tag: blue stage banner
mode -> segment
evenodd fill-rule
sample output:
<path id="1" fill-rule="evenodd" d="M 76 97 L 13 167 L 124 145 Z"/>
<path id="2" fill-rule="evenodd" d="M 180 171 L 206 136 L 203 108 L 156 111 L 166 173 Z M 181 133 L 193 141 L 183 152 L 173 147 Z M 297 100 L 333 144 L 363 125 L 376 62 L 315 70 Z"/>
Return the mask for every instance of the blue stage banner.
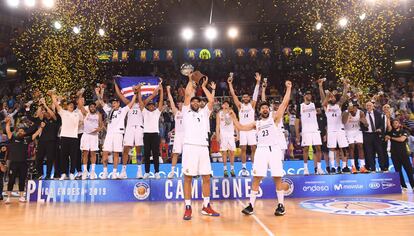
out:
<path id="1" fill-rule="evenodd" d="M 129 179 L 123 180 L 76 180 L 72 181 L 68 180 L 63 181 L 55 180 L 29 180 L 27 190 L 27 197 L 29 201 L 34 202 L 126 202 L 153 201 L 168 201 L 183 200 L 184 196 L 184 183 L 183 179 L 163 179 L 157 180 L 152 179 L 148 180 Z M 305 197 L 340 196 L 386 194 L 401 193 L 398 173 L 386 173 L 382 174 L 336 175 L 306 176 L 293 175 L 284 177 L 283 181 L 289 185 L 289 189 L 284 193 L 288 197 L 300 198 Z M 211 178 L 211 198 L 215 200 L 236 199 L 245 199 L 250 197 L 251 178 Z M 266 178 L 262 181 L 258 197 L 264 199 L 275 198 L 275 187 L 272 178 Z M 194 179 L 192 193 L 193 199 L 202 200 L 202 183 L 200 178 Z"/>
<path id="2" fill-rule="evenodd" d="M 115 76 L 114 79 L 120 89 L 122 94 L 127 98 L 131 100 L 134 94 L 133 87 L 134 86 L 139 84 L 143 85 L 141 87 L 141 95 L 145 98 L 146 98 L 152 94 L 158 87 L 158 82 L 159 84 L 160 79 L 159 77 L 149 76 Z M 154 99 L 155 102 L 158 99 Z"/>

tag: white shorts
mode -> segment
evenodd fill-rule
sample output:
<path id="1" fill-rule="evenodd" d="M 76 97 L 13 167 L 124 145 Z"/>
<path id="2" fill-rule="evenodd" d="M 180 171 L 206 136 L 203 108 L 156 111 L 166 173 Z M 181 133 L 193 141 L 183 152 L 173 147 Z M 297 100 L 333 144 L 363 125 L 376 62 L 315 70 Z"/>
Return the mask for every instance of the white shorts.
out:
<path id="1" fill-rule="evenodd" d="M 108 134 L 108 132 L 105 138 L 103 147 L 103 151 L 112 152 L 122 152 L 123 150 L 123 134 L 119 133 Z"/>
<path id="2" fill-rule="evenodd" d="M 184 133 L 180 132 L 182 133 L 175 133 L 174 138 L 173 148 L 172 153 L 181 154 L 183 150 Z"/>
<path id="3" fill-rule="evenodd" d="M 236 150 L 235 139 L 233 134 L 220 134 L 220 151 L 234 151 Z"/>
<path id="4" fill-rule="evenodd" d="M 320 146 L 322 145 L 322 141 L 320 132 L 309 132 L 305 133 L 302 133 L 302 140 L 301 145 L 302 147 L 315 146 Z"/>
<path id="5" fill-rule="evenodd" d="M 134 126 L 130 127 L 127 127 L 125 133 L 123 141 L 125 146 L 133 147 L 138 146 L 143 146 L 143 128 L 140 126 Z"/>
<path id="6" fill-rule="evenodd" d="M 188 144 L 183 144 L 182 161 L 182 168 L 183 174 L 188 176 L 209 175 L 212 173 L 210 160 L 209 151 L 207 146 L 192 145 Z"/>
<path id="7" fill-rule="evenodd" d="M 344 129 L 339 131 L 329 132 L 327 134 L 327 147 L 330 148 L 335 148 L 339 147 L 340 148 L 344 148 L 348 147 L 348 143 Z"/>
<path id="8" fill-rule="evenodd" d="M 363 142 L 363 135 L 362 131 L 346 131 L 346 136 L 349 144 L 362 144 Z"/>
<path id="9" fill-rule="evenodd" d="M 83 151 L 99 151 L 99 135 L 97 134 L 91 134 L 83 133 L 82 138 L 81 136 L 80 149 Z"/>
<path id="10" fill-rule="evenodd" d="M 254 161 L 252 169 L 253 169 L 253 176 L 266 177 L 267 175 L 268 169 L 270 169 L 272 177 L 284 177 L 283 162 L 283 158 L 284 156 L 282 151 L 278 145 L 274 145 L 272 146 L 258 146 L 255 153 Z"/>
<path id="11" fill-rule="evenodd" d="M 256 135 L 256 131 L 254 130 L 250 130 L 252 131 L 240 131 L 240 145 L 243 146 L 250 145 L 248 146 L 256 145 L 257 143 Z"/>

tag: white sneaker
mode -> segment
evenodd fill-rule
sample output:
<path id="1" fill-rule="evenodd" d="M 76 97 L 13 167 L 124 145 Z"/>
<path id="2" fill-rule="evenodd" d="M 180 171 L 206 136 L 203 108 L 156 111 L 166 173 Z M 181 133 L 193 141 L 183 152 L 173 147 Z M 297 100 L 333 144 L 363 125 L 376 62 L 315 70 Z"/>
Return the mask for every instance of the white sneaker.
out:
<path id="1" fill-rule="evenodd" d="M 100 179 L 107 179 L 108 177 L 108 173 L 109 172 L 106 171 L 102 172 L 102 178 Z"/>
<path id="2" fill-rule="evenodd" d="M 76 176 L 75 174 L 75 179 L 82 179 L 83 175 L 83 172 L 77 172 Z"/>
<path id="3" fill-rule="evenodd" d="M 67 178 L 66 174 L 62 174 L 59 180 L 65 180 Z"/>
<path id="4" fill-rule="evenodd" d="M 5 201 L 4 200 L 5 204 L 10 204 L 11 202 L 10 198 L 8 196 Z"/>
<path id="5" fill-rule="evenodd" d="M 122 171 L 120 175 L 119 176 L 120 179 L 127 179 L 127 175 L 126 171 Z"/>
<path id="6" fill-rule="evenodd" d="M 83 171 L 82 176 L 82 180 L 86 180 L 88 175 L 88 172 L 87 171 Z"/>
<path id="7" fill-rule="evenodd" d="M 157 173 L 159 172 L 155 173 L 155 179 L 157 179 L 157 180 L 161 178 L 159 173 Z"/>
<path id="8" fill-rule="evenodd" d="M 145 173 L 143 177 L 143 179 L 148 179 L 150 177 L 149 173 Z"/>
<path id="9" fill-rule="evenodd" d="M 176 172 L 173 171 L 169 172 L 169 173 L 167 177 L 169 179 L 173 179 L 175 177 L 175 173 Z"/>
<path id="10" fill-rule="evenodd" d="M 402 193 L 407 193 L 408 192 L 408 188 L 404 187 L 402 187 Z"/>
<path id="11" fill-rule="evenodd" d="M 309 175 L 309 170 L 308 169 L 304 169 L 304 175 Z"/>
<path id="12" fill-rule="evenodd" d="M 117 172 L 112 172 L 112 176 L 111 179 L 118 179 L 118 175 Z"/>
<path id="13" fill-rule="evenodd" d="M 69 176 L 70 181 L 71 180 L 75 180 L 75 175 L 71 173 Z"/>
<path id="14" fill-rule="evenodd" d="M 19 202 L 24 203 L 26 202 L 26 198 L 24 197 L 20 197 L 19 200 Z"/>
<path id="15" fill-rule="evenodd" d="M 96 173 L 93 171 L 91 171 L 90 174 L 90 179 L 92 180 L 96 179 Z"/>
<path id="16" fill-rule="evenodd" d="M 142 172 L 141 171 L 137 171 L 136 178 L 138 179 L 142 179 L 143 177 Z"/>
<path id="17" fill-rule="evenodd" d="M 246 168 L 242 168 L 242 172 L 241 173 L 242 177 L 248 177 L 249 175 L 249 173 Z"/>
<path id="18" fill-rule="evenodd" d="M 320 175 L 324 175 L 325 174 L 323 170 L 320 168 L 318 168 L 317 171 L 317 173 L 315 174 Z"/>

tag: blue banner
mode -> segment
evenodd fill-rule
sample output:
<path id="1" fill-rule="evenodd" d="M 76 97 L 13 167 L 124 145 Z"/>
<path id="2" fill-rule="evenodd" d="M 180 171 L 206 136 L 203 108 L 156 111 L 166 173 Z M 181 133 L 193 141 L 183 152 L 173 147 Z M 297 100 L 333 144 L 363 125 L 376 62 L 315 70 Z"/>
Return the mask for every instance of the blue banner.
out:
<path id="1" fill-rule="evenodd" d="M 151 95 L 155 90 L 158 86 L 160 79 L 159 77 L 149 76 L 117 76 L 116 75 L 115 80 L 121 91 L 121 92 L 126 98 L 130 99 L 134 96 L 133 86 L 140 84 L 142 85 L 141 88 L 141 95 L 145 98 Z"/>
<path id="2" fill-rule="evenodd" d="M 116 180 L 87 180 L 83 181 L 79 180 L 69 181 L 49 180 L 45 181 L 31 180 L 28 182 L 27 193 L 28 200 L 34 202 L 126 202 L 149 201 L 166 201 L 183 200 L 184 196 L 184 183 L 183 179 L 163 179 L 157 180 L 140 180 L 136 179 Z M 386 173 L 382 174 L 338 175 L 303 176 L 295 175 L 284 177 L 283 181 L 288 184 L 289 188 L 284 194 L 288 197 L 310 197 L 363 195 L 386 194 L 401 193 L 401 189 L 399 181 L 399 177 L 397 173 Z M 250 197 L 251 178 L 211 178 L 211 198 L 215 200 L 236 199 L 245 199 Z M 261 184 L 258 198 L 268 199 L 275 198 L 275 187 L 272 178 L 265 178 Z M 202 200 L 202 183 L 200 178 L 193 180 L 192 196 L 194 199 Z"/>

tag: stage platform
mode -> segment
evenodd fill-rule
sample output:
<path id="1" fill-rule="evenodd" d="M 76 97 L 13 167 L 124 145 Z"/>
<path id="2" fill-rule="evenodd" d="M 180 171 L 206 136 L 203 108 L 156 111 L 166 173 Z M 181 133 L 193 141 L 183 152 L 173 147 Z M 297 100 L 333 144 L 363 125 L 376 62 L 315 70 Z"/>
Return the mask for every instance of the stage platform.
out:
<path id="1" fill-rule="evenodd" d="M 105 202 L 129 202 L 152 201 L 172 201 L 183 200 L 184 195 L 183 186 L 183 179 L 167 179 L 163 178 L 158 180 L 153 179 L 143 180 L 136 179 L 114 180 L 66 180 L 62 181 L 56 180 L 28 180 L 27 197 L 30 202 L 73 202 L 82 203 Z M 353 174 L 331 175 L 311 175 L 307 176 L 299 175 L 286 175 L 283 180 L 289 185 L 289 190 L 284 194 L 289 198 L 300 198 L 334 196 L 347 196 L 389 194 L 401 193 L 400 183 L 398 173 L 376 173 L 374 174 Z M 212 178 L 211 183 L 211 198 L 215 200 L 238 199 L 245 199 L 249 197 L 251 182 L 251 177 L 221 178 Z M 262 183 L 258 198 L 267 199 L 275 198 L 275 187 L 272 178 L 265 178 Z M 193 199 L 202 199 L 201 188 L 201 177 L 193 181 Z"/>

